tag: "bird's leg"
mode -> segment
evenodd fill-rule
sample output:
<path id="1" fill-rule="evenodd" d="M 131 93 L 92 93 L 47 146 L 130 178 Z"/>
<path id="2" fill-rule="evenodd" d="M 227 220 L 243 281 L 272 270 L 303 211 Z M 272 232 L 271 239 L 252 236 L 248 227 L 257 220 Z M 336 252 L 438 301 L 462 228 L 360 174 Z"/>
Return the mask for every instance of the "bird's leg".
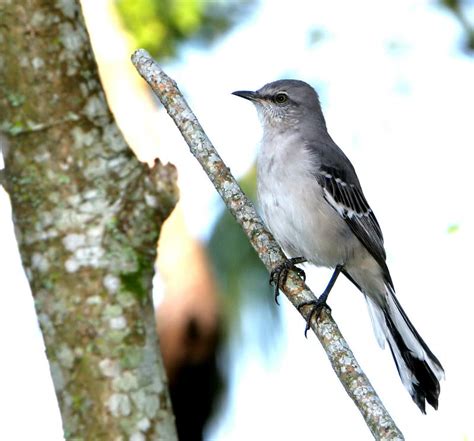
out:
<path id="1" fill-rule="evenodd" d="M 307 261 L 304 257 L 297 257 L 288 259 L 276 267 L 271 271 L 269 283 L 275 285 L 274 294 L 275 302 L 279 305 L 278 298 L 279 294 L 279 290 L 286 282 L 287 277 L 290 270 L 295 271 L 304 281 L 306 278 L 305 272 L 300 268 L 296 267 L 296 265 Z"/>
<path id="2" fill-rule="evenodd" d="M 297 308 L 300 310 L 307 305 L 312 307 L 307 319 L 305 330 L 305 337 L 307 337 L 307 333 L 310 328 L 311 321 L 314 316 L 318 317 L 323 307 L 331 308 L 326 303 L 327 298 L 335 283 L 339 275 L 343 269 L 343 265 L 337 265 L 331 278 L 328 284 L 323 292 L 317 300 L 310 301 L 301 303 Z"/>

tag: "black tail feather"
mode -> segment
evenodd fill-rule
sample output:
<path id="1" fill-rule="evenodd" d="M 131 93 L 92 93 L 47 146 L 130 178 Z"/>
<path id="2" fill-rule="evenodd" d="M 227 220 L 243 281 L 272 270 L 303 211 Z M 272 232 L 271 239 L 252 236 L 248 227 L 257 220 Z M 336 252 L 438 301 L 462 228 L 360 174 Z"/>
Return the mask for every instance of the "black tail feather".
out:
<path id="1" fill-rule="evenodd" d="M 390 338 L 388 342 L 400 376 L 403 380 L 401 369 L 407 368 L 410 372 L 414 379 L 410 393 L 414 401 L 423 413 L 426 414 L 425 401 L 427 401 L 434 409 L 438 409 L 438 399 L 440 392 L 440 385 L 438 379 L 426 361 L 421 360 L 414 355 L 407 346 L 389 314 L 384 311 L 387 327 L 399 352 L 405 363 L 405 366 L 401 366 L 392 346 Z M 428 356 L 433 355 L 433 361 L 441 366 L 424 342 L 415 331 L 414 335 L 419 338 L 420 345 L 424 348 Z M 410 330 L 414 329 L 411 325 Z M 411 324 L 408 320 L 407 324 Z M 407 316 L 403 314 L 404 318 Z"/>

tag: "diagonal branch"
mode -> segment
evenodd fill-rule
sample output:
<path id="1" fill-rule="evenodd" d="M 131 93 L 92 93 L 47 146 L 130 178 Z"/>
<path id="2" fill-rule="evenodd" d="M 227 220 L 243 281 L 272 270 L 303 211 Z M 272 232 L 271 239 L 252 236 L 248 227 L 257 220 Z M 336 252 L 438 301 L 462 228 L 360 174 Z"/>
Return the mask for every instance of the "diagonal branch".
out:
<path id="1" fill-rule="evenodd" d="M 167 76 L 145 50 L 139 49 L 132 56 L 132 61 L 142 77 L 146 80 L 162 103 L 182 134 L 193 154 L 206 172 L 232 214 L 244 230 L 259 257 L 269 270 L 286 260 L 282 251 L 259 217 L 253 205 L 244 194 L 213 146 L 173 80 Z M 358 408 L 376 440 L 404 440 L 403 436 L 388 413 L 366 376 L 363 372 L 329 312 L 324 310 L 317 320 L 312 320 L 311 327 L 322 345 L 336 374 L 347 392 Z M 297 275 L 291 271 L 283 291 L 295 307 L 304 302 L 315 300 L 315 296 Z M 311 308 L 303 308 L 302 315 L 306 320 Z"/>

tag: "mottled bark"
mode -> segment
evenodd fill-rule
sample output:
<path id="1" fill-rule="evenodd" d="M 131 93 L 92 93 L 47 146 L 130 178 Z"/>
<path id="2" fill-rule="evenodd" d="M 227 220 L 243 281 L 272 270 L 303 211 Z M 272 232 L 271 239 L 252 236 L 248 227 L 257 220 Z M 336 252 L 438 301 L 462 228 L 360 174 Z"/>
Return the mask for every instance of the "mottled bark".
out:
<path id="1" fill-rule="evenodd" d="M 285 256 L 257 214 L 253 205 L 244 194 L 213 146 L 172 79 L 168 77 L 145 50 L 137 50 L 132 57 L 132 61 L 139 72 L 148 83 L 161 101 L 174 121 L 189 146 L 191 151 L 208 175 L 230 211 L 242 227 L 263 263 L 270 270 L 285 260 Z M 345 389 L 360 411 L 375 439 L 382 440 L 403 440 L 403 435 L 397 427 L 359 365 L 329 312 L 325 309 L 320 315 L 318 320 L 312 319 L 311 327 L 325 350 L 334 370 Z M 291 271 L 283 291 L 296 308 L 303 302 L 315 300 L 315 296 L 295 273 Z M 307 307 L 302 310 L 303 318 L 307 318 L 311 308 Z"/>
<path id="2" fill-rule="evenodd" d="M 136 159 L 125 142 L 113 119 L 103 93 L 79 4 L 73 0 L 0 0 L 0 119 L 5 167 L 3 182 L 11 198 L 15 227 L 23 263 L 32 291 L 62 416 L 65 438 L 77 440 L 176 440 L 176 434 L 161 357 L 156 336 L 151 290 L 157 241 L 161 225 L 175 205 L 177 197 L 175 168 L 158 162 L 151 168 Z"/>

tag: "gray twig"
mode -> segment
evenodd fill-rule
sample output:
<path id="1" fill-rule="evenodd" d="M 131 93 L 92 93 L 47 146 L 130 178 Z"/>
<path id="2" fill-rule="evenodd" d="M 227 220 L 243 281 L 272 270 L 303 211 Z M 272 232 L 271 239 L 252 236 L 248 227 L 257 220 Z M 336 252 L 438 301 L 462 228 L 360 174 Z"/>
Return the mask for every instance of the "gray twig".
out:
<path id="1" fill-rule="evenodd" d="M 243 229 L 262 262 L 270 270 L 285 260 L 285 256 L 259 217 L 252 203 L 244 194 L 213 146 L 173 80 L 169 78 L 145 50 L 139 49 L 132 56 L 132 61 L 141 76 L 145 79 L 164 106 L 185 139 L 191 151 L 206 172 L 232 214 Z M 404 440 L 403 436 L 382 403 L 368 379 L 360 367 L 348 345 L 328 311 L 324 309 L 317 320 L 312 320 L 311 327 L 324 348 L 335 372 L 345 389 L 360 411 L 375 439 L 380 440 Z M 315 296 L 295 273 L 290 272 L 285 286 L 283 290 L 292 304 L 296 307 L 303 302 L 315 300 Z M 306 320 L 311 308 L 303 308 L 302 315 Z"/>

